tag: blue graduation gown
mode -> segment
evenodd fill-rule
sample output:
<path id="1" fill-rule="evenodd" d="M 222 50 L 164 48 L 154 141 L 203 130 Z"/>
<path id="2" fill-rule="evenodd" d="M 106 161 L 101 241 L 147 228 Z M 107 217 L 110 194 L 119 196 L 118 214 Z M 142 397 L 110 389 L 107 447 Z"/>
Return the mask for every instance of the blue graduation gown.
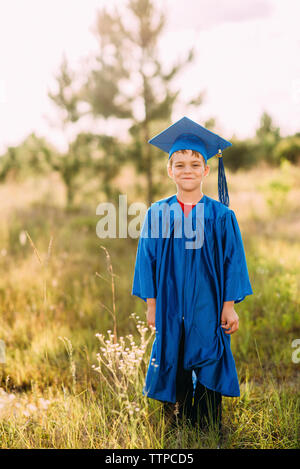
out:
<path id="1" fill-rule="evenodd" d="M 198 380 L 205 386 L 226 396 L 240 396 L 240 391 L 236 368 L 230 345 L 230 335 L 226 334 L 221 326 L 221 314 L 224 301 L 241 302 L 246 296 L 253 293 L 249 278 L 243 244 L 237 220 L 233 211 L 221 203 L 205 195 L 201 199 L 192 209 L 187 217 L 184 214 L 175 194 L 154 203 L 148 208 L 142 227 L 137 249 L 132 293 L 146 302 L 147 298 L 156 298 L 155 339 L 153 343 L 143 394 L 160 401 L 176 402 L 176 377 L 181 328 L 185 327 L 184 368 L 195 372 Z M 187 243 L 197 239 L 182 229 L 184 217 L 189 219 L 192 229 L 197 226 L 197 233 L 202 233 L 202 246 L 194 249 L 186 249 Z M 170 209 L 169 222 L 161 222 L 166 219 L 162 214 L 161 205 Z M 155 237 L 150 229 L 155 222 Z M 201 225 L 198 215 L 204 212 Z M 182 236 L 178 237 L 176 233 L 181 232 Z M 152 216 L 158 212 L 160 216 Z"/>

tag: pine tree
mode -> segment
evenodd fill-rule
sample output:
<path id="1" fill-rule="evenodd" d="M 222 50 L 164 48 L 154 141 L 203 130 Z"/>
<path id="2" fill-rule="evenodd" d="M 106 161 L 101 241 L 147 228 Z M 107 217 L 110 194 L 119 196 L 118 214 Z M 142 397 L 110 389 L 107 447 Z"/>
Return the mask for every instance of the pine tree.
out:
<path id="1" fill-rule="evenodd" d="M 153 170 L 158 157 L 157 151 L 147 144 L 156 123 L 161 121 L 165 123 L 170 121 L 173 106 L 179 94 L 179 90 L 172 89 L 172 82 L 179 72 L 189 63 L 193 60 L 194 54 L 192 48 L 184 60 L 180 60 L 169 69 L 165 68 L 161 62 L 159 56 L 158 45 L 166 23 L 166 16 L 164 11 L 159 11 L 152 0 L 129 0 L 123 8 L 119 7 L 111 11 L 104 9 L 98 12 L 95 31 L 99 44 L 99 53 L 96 58 L 97 67 L 93 69 L 89 75 L 82 94 L 90 105 L 94 116 L 112 117 L 129 120 L 130 126 L 129 131 L 132 138 L 126 157 L 133 161 L 138 172 L 146 176 L 147 184 L 147 201 L 150 206 L 154 196 L 159 190 L 153 179 Z M 187 104 L 198 105 L 202 102 L 199 96 Z"/>

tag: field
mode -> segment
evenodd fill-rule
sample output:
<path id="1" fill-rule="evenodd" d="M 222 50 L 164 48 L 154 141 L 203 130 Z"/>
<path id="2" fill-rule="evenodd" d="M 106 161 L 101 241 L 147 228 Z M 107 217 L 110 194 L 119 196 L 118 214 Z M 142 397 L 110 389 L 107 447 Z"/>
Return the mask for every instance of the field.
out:
<path id="1" fill-rule="evenodd" d="M 54 173 L 46 179 L 30 179 L 18 184 L 12 181 L 0 186 L 1 207 L 0 234 L 0 338 L 5 343 L 5 355 L 0 366 L 0 448 L 215 448 L 218 444 L 215 433 L 200 434 L 187 427 L 170 430 L 166 425 L 159 403 L 144 397 L 141 392 L 153 334 L 145 325 L 145 303 L 130 295 L 137 243 L 136 239 L 99 239 L 96 235 L 96 207 L 99 201 L 96 194 L 92 201 L 78 204 L 72 211 L 64 209 L 64 189 Z M 235 307 L 240 319 L 240 329 L 231 339 L 241 385 L 241 398 L 223 398 L 224 427 L 223 448 L 299 448 L 300 411 L 299 390 L 300 353 L 292 344 L 300 335 L 300 184 L 300 169 L 285 162 L 278 170 L 262 166 L 246 172 L 228 173 L 231 205 L 237 216 L 244 242 L 250 278 L 254 293 Z M 216 176 L 212 174 L 203 189 L 204 193 L 215 198 Z M 145 200 L 130 190 L 130 182 L 127 178 L 127 186 L 120 186 L 120 193 L 128 193 L 129 202 Z M 168 192 L 160 198 L 175 193 L 176 188 L 170 183 Z M 116 317 L 117 343 L 113 343 L 114 319 Z"/>

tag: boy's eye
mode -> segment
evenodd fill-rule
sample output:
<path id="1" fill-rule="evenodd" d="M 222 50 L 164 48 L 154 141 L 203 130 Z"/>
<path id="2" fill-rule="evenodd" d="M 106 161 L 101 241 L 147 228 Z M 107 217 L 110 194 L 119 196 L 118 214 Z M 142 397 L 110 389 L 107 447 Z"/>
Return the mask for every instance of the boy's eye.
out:
<path id="1" fill-rule="evenodd" d="M 200 167 L 200 164 L 196 164 L 198 163 L 191 165 L 194 167 Z M 182 165 L 176 165 L 177 168 L 181 168 L 184 166 Z"/>

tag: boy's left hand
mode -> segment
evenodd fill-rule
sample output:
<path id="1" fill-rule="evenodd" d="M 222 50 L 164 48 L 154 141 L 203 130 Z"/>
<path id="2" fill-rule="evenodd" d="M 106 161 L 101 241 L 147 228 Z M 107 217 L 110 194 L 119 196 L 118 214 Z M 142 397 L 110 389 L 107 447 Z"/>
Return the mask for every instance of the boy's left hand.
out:
<path id="1" fill-rule="evenodd" d="M 236 312 L 235 311 L 233 306 L 231 307 L 224 307 L 222 311 L 221 318 L 221 327 L 224 329 L 228 329 L 224 331 L 227 334 L 231 334 L 237 331 L 239 327 L 239 318 Z"/>

